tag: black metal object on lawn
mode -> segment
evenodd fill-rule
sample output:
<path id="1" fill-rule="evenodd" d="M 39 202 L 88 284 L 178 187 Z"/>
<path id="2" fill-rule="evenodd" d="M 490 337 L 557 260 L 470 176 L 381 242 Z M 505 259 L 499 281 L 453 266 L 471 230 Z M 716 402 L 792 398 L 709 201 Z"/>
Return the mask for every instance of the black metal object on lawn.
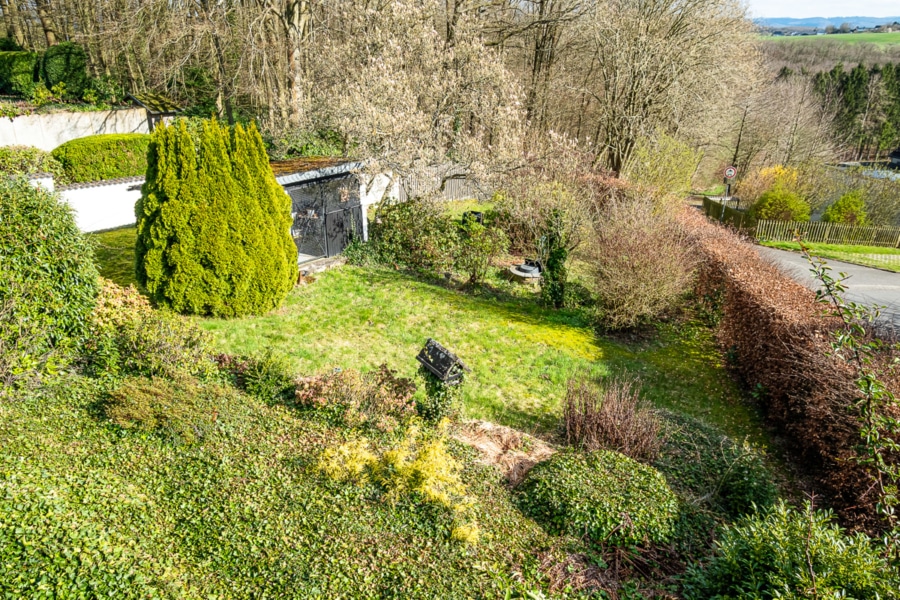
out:
<path id="1" fill-rule="evenodd" d="M 429 338 L 424 347 L 416 357 L 417 361 L 421 364 L 430 372 L 447 384 L 454 385 L 461 383 L 464 372 L 472 371 L 453 353 L 436 341 Z"/>
<path id="2" fill-rule="evenodd" d="M 484 212 L 478 211 L 465 211 L 462 216 L 462 221 L 464 222 L 468 219 L 474 219 L 478 223 L 482 225 L 484 224 Z"/>

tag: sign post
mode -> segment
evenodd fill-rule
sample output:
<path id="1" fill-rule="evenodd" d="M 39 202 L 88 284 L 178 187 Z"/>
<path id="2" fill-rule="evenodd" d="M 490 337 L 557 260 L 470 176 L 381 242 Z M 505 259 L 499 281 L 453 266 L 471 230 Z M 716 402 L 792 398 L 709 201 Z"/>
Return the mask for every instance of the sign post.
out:
<path id="1" fill-rule="evenodd" d="M 737 173 L 737 169 L 733 166 L 728 166 L 724 172 L 724 177 L 725 191 L 722 204 L 722 210 L 720 218 L 720 222 L 724 221 L 725 211 L 728 202 L 730 198 L 731 181 L 734 179 Z"/>

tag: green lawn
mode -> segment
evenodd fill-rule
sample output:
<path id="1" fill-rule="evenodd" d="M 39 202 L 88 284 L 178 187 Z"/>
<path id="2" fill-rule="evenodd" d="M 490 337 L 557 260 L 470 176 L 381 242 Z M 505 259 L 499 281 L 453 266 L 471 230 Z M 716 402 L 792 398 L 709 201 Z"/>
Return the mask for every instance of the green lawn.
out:
<path id="1" fill-rule="evenodd" d="M 684 412 L 719 426 L 730 436 L 764 442 L 766 437 L 753 410 L 742 401 L 741 392 L 725 370 L 710 330 L 693 324 L 661 325 L 656 337 L 632 344 L 597 336 L 583 314 L 570 311 L 548 311 L 521 289 L 518 296 L 490 294 L 474 295 L 422 281 L 398 271 L 345 267 L 319 275 L 314 283 L 294 289 L 281 308 L 265 316 L 229 320 L 201 319 L 201 325 L 213 334 L 220 350 L 231 353 L 260 353 L 270 348 L 289 356 L 298 372 L 312 374 L 338 368 L 375 368 L 383 362 L 407 376 L 415 375 L 415 356 L 428 337 L 433 337 L 459 354 L 474 371 L 464 389 L 465 414 L 529 430 L 552 430 L 555 426 L 568 377 L 580 369 L 598 375 L 629 373 L 640 378 L 649 399 L 657 406 Z M 133 283 L 133 227 L 92 235 L 98 245 L 97 258 L 103 275 L 122 285 Z"/>
<path id="2" fill-rule="evenodd" d="M 891 33 L 870 33 L 842 34 L 818 36 L 764 36 L 765 41 L 775 41 L 781 43 L 819 43 L 826 41 L 839 42 L 849 44 L 858 44 L 865 43 L 883 46 L 900 45 L 900 32 L 893 32 Z"/>
<path id="3" fill-rule="evenodd" d="M 806 246 L 810 249 L 811 253 L 822 258 L 835 260 L 890 270 L 896 272 L 900 272 L 900 249 L 871 246 L 807 243 Z M 766 241 L 761 244 L 765 246 L 800 252 L 799 243 L 791 242 Z"/>

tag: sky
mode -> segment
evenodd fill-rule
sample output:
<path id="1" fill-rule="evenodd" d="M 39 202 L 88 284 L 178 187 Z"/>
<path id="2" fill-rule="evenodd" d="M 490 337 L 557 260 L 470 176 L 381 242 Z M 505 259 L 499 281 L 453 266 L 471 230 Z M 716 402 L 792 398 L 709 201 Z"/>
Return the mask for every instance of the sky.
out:
<path id="1" fill-rule="evenodd" d="M 746 0 L 750 7 L 751 17 L 758 18 L 788 17 L 793 18 L 851 16 L 887 17 L 900 15 L 900 2 L 896 0 Z"/>

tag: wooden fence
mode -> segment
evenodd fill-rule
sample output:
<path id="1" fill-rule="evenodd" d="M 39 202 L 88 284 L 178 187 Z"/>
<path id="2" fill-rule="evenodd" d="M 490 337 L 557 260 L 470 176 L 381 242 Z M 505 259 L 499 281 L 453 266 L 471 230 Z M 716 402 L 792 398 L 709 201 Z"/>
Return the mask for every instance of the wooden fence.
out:
<path id="1" fill-rule="evenodd" d="M 742 211 L 730 206 L 723 207 L 721 202 L 708 197 L 703 197 L 703 210 L 706 215 L 714 220 L 726 223 L 738 229 L 751 229 L 756 225 L 756 221 L 750 217 L 746 211 Z"/>
<path id="2" fill-rule="evenodd" d="M 900 227 L 881 227 L 869 226 L 865 227 L 823 222 L 801 222 L 760 220 L 756 227 L 756 236 L 758 240 L 779 241 L 793 241 L 798 233 L 804 241 L 815 243 L 846 244 L 900 248 Z"/>

